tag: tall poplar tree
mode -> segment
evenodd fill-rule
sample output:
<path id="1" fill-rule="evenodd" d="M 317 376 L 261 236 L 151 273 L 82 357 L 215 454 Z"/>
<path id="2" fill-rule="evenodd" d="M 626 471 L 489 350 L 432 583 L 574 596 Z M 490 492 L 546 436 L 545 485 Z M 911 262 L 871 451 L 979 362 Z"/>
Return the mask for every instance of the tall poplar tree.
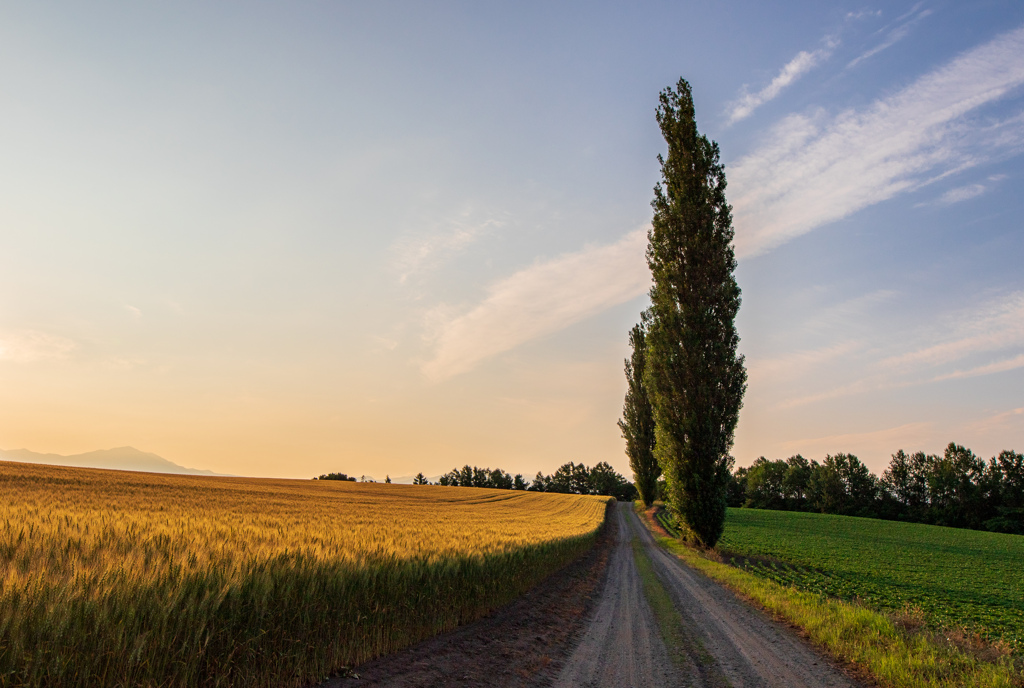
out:
<path id="1" fill-rule="evenodd" d="M 645 311 L 642 315 L 641 323 L 634 326 L 629 333 L 629 340 L 632 350 L 631 358 L 625 360 L 625 373 L 628 385 L 623 408 L 623 416 L 617 423 L 626 442 L 626 451 L 634 476 L 634 483 L 641 499 L 647 507 L 656 499 L 657 478 L 661 475 L 661 469 L 654 455 L 655 435 L 655 424 L 652 408 L 644 380 L 644 373 L 646 366 L 646 332 L 649 321 L 649 313 Z"/>
<path id="2" fill-rule="evenodd" d="M 668 504 L 702 547 L 714 547 L 723 532 L 731 459 L 729 454 L 746 384 L 743 357 L 737 354 L 738 336 L 733 322 L 740 306 L 740 290 L 733 275 L 736 265 L 730 207 L 725 198 L 726 179 L 717 144 L 697 132 L 691 86 L 681 78 L 675 87 L 662 90 L 656 118 L 669 149 L 665 158 L 658 156 L 663 180 L 656 186 L 647 258 L 654 281 L 650 292 L 652 318 L 647 338 L 647 363 L 644 375 L 656 419 L 655 453 L 665 476 Z"/>

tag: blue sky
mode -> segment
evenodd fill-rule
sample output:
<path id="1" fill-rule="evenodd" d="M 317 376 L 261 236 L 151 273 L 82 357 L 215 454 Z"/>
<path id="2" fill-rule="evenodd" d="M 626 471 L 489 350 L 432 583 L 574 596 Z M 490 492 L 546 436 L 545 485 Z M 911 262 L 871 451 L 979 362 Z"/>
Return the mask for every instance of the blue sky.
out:
<path id="1" fill-rule="evenodd" d="M 699 128 L 720 143 L 734 209 L 743 304 L 738 322 L 751 378 L 734 450 L 738 462 L 852 450 L 879 472 L 896 449 L 937 451 L 953 440 L 986 456 L 1024 444 L 1024 296 L 1021 180 L 1024 139 L 1024 7 L 1017 3 L 583 3 L 325 3 L 98 5 L 70 9 L 24 2 L 0 9 L 0 183 L 0 448 L 70 453 L 130 444 L 186 465 L 239 474 L 302 477 L 330 470 L 372 474 L 439 473 L 466 461 L 531 474 L 570 460 L 628 468 L 618 430 L 627 331 L 646 304 L 645 229 L 663 145 L 654 117 L 658 91 L 684 76 L 694 88 Z"/>

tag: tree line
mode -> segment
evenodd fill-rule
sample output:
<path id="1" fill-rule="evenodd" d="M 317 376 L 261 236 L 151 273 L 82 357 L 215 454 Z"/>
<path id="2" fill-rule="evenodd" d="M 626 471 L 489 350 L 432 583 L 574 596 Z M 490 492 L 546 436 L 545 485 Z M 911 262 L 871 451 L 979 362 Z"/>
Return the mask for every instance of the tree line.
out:
<path id="1" fill-rule="evenodd" d="M 456 468 L 440 477 L 436 484 L 447 486 L 476 487 L 571 494 L 611 496 L 623 501 L 631 501 L 635 495 L 635 489 L 629 481 L 606 462 L 599 462 L 591 468 L 582 463 L 568 462 L 559 467 L 554 473 L 548 476 L 539 471 L 531 482 L 519 474 L 513 476 L 500 469 L 483 468 L 466 465 L 460 469 Z M 421 472 L 413 484 L 429 484 Z"/>
<path id="2" fill-rule="evenodd" d="M 896 451 L 881 477 L 875 476 L 855 455 L 842 453 L 826 456 L 823 462 L 810 461 L 798 454 L 785 460 L 770 460 L 760 457 L 749 467 L 740 468 L 733 473 L 728 495 L 729 506 L 769 509 L 806 511 L 907 521 L 962 528 L 1024 534 L 1024 455 L 1008 450 L 986 461 L 961 445 L 950 443 L 942 455 Z"/>
<path id="3" fill-rule="evenodd" d="M 322 474 L 319 476 L 312 479 L 317 480 L 328 480 L 351 481 L 356 481 L 356 477 L 351 477 L 344 473 L 332 472 L 333 473 Z"/>
<path id="4" fill-rule="evenodd" d="M 591 468 L 582 463 L 568 462 L 559 467 L 554 473 L 548 476 L 539 471 L 531 482 L 521 474 L 512 475 L 499 468 L 495 469 L 466 465 L 461 468 L 454 468 L 432 484 L 421 471 L 413 479 L 413 485 L 431 485 L 500 489 L 573 494 L 611 496 L 621 501 L 632 501 L 636 496 L 636 488 L 607 462 L 599 462 Z M 355 477 L 351 477 L 344 473 L 328 473 L 312 479 L 325 480 L 357 481 Z M 375 482 L 362 475 L 361 482 Z M 385 482 L 392 483 L 389 476 Z"/>

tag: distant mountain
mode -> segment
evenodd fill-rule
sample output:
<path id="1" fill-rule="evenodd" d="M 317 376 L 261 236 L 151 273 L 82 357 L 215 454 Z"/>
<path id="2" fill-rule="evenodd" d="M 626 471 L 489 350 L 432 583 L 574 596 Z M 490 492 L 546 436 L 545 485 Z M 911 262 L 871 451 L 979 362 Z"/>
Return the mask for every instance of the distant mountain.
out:
<path id="1" fill-rule="evenodd" d="M 39 453 L 25 449 L 9 450 L 0 450 L 0 460 L 64 466 L 190 475 L 221 475 L 208 470 L 202 470 L 184 467 L 152 453 L 144 452 L 132 447 L 120 447 L 106 450 L 100 450 L 68 456 Z"/>

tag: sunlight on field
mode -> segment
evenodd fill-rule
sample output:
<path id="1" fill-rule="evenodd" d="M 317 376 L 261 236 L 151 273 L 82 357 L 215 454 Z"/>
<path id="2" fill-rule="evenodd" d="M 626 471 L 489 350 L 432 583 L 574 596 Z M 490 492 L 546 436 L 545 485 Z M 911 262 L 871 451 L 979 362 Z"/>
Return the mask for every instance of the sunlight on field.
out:
<path id="1" fill-rule="evenodd" d="M 218 685 L 299 685 L 477 617 L 528 588 L 588 548 L 604 516 L 606 498 L 428 486 L 170 476 L 0 463 L 0 674 L 17 677 L 9 685 L 194 685 L 215 678 Z"/>

